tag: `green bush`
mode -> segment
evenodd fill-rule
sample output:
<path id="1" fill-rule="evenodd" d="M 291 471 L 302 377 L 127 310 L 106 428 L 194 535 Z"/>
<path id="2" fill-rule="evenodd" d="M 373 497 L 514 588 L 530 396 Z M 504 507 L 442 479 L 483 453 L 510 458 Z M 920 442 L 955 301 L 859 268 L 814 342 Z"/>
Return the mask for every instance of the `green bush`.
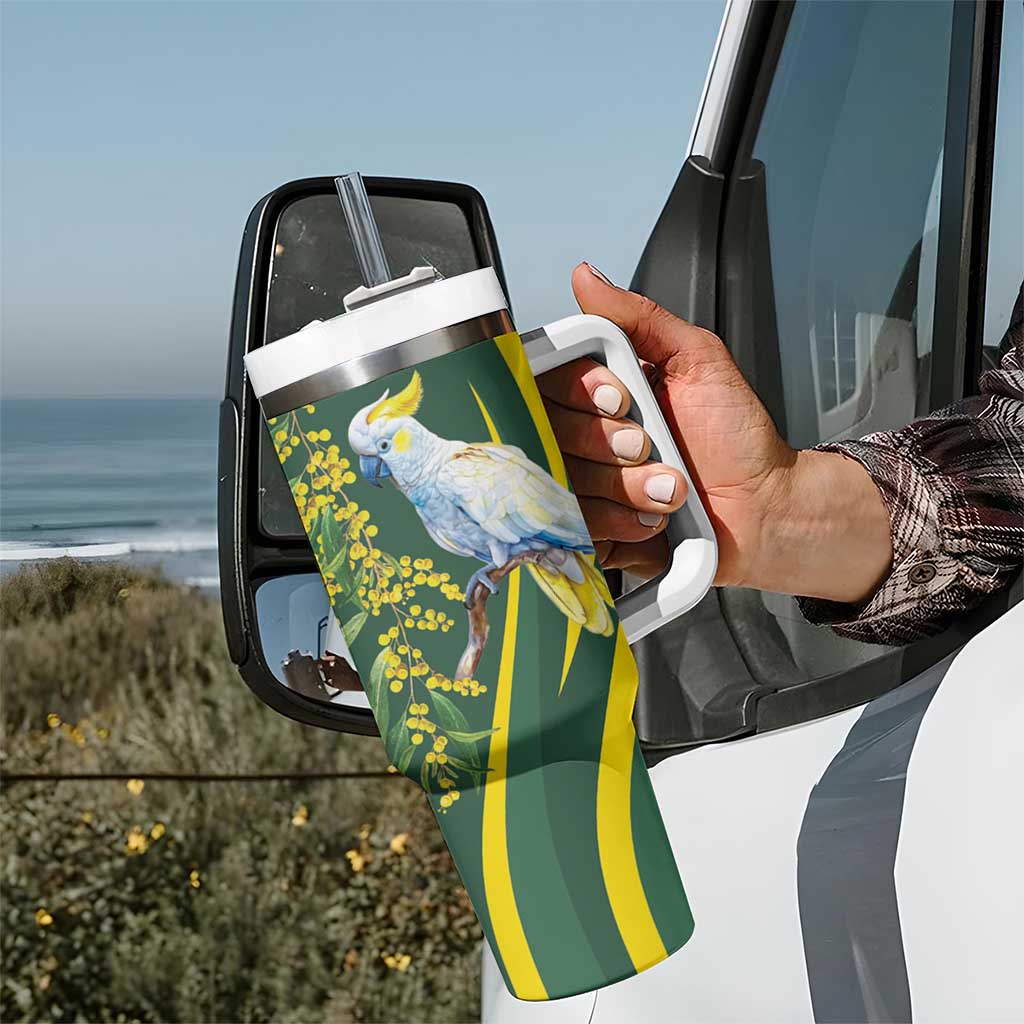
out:
<path id="1" fill-rule="evenodd" d="M 288 1024 L 360 1021 L 461 1021 L 478 1019 L 480 931 L 424 799 L 404 778 L 192 785 L 168 781 L 27 783 L 5 785 L 0 813 L 0 868 L 2 875 L 0 1017 L 13 1021 L 279 1021 Z M 125 771 L 291 772 L 380 768 L 385 763 L 378 741 L 330 735 L 289 722 L 261 705 L 242 684 L 225 654 L 217 606 L 191 591 L 123 567 L 54 563 L 21 571 L 0 584 L 3 625 L 4 766 L 7 771 Z"/>

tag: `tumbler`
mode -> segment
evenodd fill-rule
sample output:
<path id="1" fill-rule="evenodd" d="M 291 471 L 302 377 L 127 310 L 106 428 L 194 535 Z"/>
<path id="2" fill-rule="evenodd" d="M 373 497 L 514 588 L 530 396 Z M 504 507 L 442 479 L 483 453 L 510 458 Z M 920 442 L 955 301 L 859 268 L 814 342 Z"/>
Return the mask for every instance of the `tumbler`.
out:
<path id="1" fill-rule="evenodd" d="M 523 1000 L 553 999 L 601 987 L 647 969 L 680 948 L 692 934 L 693 920 L 631 719 L 639 677 L 629 644 L 694 605 L 715 574 L 715 536 L 691 486 L 683 535 L 676 531 L 669 570 L 615 602 L 599 566 L 533 376 L 584 354 L 605 362 L 631 390 L 635 416 L 653 438 L 660 460 L 686 470 L 628 341 L 615 325 L 599 317 L 576 315 L 533 333 L 524 347 L 495 273 L 488 267 L 445 280 L 428 266 L 394 280 L 362 259 L 367 285 L 346 296 L 346 312 L 248 354 L 247 372 L 392 765 L 424 788 L 510 992 Z M 367 206 L 352 232 L 358 248 L 362 231 L 382 260 Z"/>

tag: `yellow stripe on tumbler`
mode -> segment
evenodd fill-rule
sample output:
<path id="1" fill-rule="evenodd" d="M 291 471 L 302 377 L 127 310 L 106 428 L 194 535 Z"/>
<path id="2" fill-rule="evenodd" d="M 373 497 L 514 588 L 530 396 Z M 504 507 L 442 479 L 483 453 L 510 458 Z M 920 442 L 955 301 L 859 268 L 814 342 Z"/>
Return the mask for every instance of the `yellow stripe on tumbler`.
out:
<path id="1" fill-rule="evenodd" d="M 639 680 L 637 668 L 620 625 L 617 635 L 603 735 L 598 780 L 597 826 L 600 863 L 610 904 L 623 941 L 636 970 L 640 971 L 665 958 L 667 952 L 652 915 L 642 883 L 636 858 L 631 823 L 630 793 L 635 732 L 630 721 Z"/>
<path id="2" fill-rule="evenodd" d="M 566 641 L 559 690 L 560 696 L 564 687 L 581 634 L 582 625 L 568 618 Z"/>
<path id="3" fill-rule="evenodd" d="M 528 944 L 517 907 L 511 875 L 507 841 L 507 806 L 506 802 L 507 750 L 519 603 L 520 571 L 517 567 L 506 579 L 507 606 L 492 726 L 495 731 L 492 735 L 488 758 L 489 777 L 484 786 L 482 837 L 482 869 L 487 906 L 498 950 L 514 994 L 521 999 L 547 1000 L 547 993 Z M 470 386 L 493 442 L 500 443 L 500 435 L 487 409 L 471 382 Z"/>
<path id="4" fill-rule="evenodd" d="M 520 999 L 543 1000 L 549 998 L 531 952 L 517 907 L 511 876 L 507 839 L 507 816 L 506 793 L 508 733 L 518 617 L 520 571 L 518 567 L 506 579 L 507 607 L 492 727 L 495 731 L 492 736 L 488 758 L 489 775 L 484 787 L 482 838 L 482 862 L 484 886 L 491 923 L 498 949 L 514 994 Z"/>
<path id="5" fill-rule="evenodd" d="M 493 442 L 500 443 L 501 439 L 496 427 L 487 409 L 472 383 L 468 384 L 475 398 L 488 430 L 490 436 Z"/>
<path id="6" fill-rule="evenodd" d="M 569 486 L 562 456 L 548 419 L 535 381 L 518 334 L 513 332 L 498 337 L 494 340 L 518 385 L 542 443 L 552 476 L 563 487 Z M 581 633 L 581 625 L 567 618 L 566 637 L 563 664 L 559 688 L 559 696 L 564 687 Z"/>
<path id="7" fill-rule="evenodd" d="M 513 332 L 494 338 L 495 343 L 513 374 L 541 440 L 551 473 L 555 480 L 564 487 L 568 486 L 566 473 L 562 457 L 549 422 L 535 381 L 518 334 Z"/>

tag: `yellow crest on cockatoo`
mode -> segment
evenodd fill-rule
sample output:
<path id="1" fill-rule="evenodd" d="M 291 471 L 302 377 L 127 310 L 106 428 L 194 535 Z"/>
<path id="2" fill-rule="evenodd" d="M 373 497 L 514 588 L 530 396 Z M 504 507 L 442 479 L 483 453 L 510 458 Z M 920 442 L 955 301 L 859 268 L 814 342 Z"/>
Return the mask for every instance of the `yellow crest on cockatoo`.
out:
<path id="1" fill-rule="evenodd" d="M 387 390 L 375 406 L 366 415 L 366 421 L 368 425 L 379 419 L 414 415 L 418 411 L 423 395 L 423 388 L 419 372 L 414 370 L 411 380 L 404 389 L 390 398 Z"/>

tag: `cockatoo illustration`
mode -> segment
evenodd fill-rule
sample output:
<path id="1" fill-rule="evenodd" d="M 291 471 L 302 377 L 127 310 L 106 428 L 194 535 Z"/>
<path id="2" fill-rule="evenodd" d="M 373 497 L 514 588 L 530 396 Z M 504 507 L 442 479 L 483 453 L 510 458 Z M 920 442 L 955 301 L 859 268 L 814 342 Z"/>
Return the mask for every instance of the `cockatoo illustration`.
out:
<path id="1" fill-rule="evenodd" d="M 530 555 L 525 565 L 542 591 L 567 617 L 592 633 L 607 636 L 613 632 L 612 598 L 594 558 L 594 549 L 575 497 L 515 446 L 491 442 L 471 443 L 439 437 L 414 418 L 424 395 L 420 374 L 414 370 L 410 383 L 396 395 L 385 394 L 353 416 L 348 433 L 349 444 L 359 457 L 361 475 L 377 487 L 388 477 L 412 504 L 431 538 L 444 550 L 485 563 L 471 577 L 464 591 L 468 600 L 478 582 L 494 594 L 498 588 L 487 574 L 519 555 Z"/>

